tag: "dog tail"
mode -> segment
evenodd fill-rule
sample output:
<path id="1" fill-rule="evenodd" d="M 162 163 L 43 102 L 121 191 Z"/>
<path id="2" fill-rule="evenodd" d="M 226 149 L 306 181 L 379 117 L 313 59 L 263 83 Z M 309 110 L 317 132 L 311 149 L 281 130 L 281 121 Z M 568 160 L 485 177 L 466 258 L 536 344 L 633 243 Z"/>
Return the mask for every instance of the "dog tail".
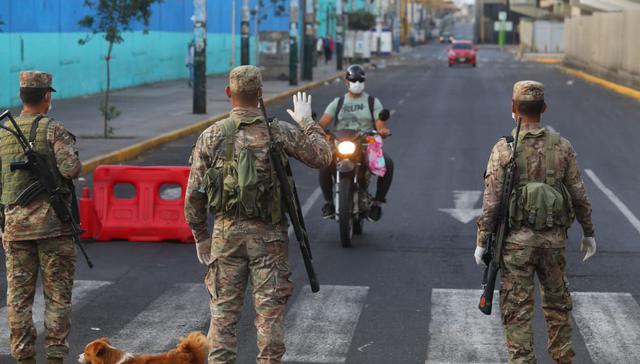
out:
<path id="1" fill-rule="evenodd" d="M 192 354 L 192 364 L 203 364 L 207 362 L 207 358 L 209 350 L 208 342 L 206 336 L 201 332 L 193 332 L 181 339 L 181 340 L 177 347 L 177 350 L 179 353 Z"/>

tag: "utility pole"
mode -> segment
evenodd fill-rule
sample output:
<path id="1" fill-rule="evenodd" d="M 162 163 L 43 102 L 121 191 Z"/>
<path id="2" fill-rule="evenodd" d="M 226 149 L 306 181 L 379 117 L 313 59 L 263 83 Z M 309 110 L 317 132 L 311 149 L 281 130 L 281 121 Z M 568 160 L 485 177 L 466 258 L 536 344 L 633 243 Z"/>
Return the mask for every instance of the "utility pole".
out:
<path id="1" fill-rule="evenodd" d="M 250 42 L 249 35 L 250 37 L 249 26 L 250 16 L 249 11 L 249 7 L 248 0 L 243 0 L 242 9 L 241 32 L 241 65 L 246 65 L 250 64 Z"/>
<path id="2" fill-rule="evenodd" d="M 259 50 L 260 34 L 259 30 L 260 20 L 260 8 L 259 1 L 256 1 L 255 8 L 255 17 L 254 21 L 255 35 L 254 48 L 255 60 L 255 64 L 257 67 L 260 63 L 260 54 Z"/>
<path id="3" fill-rule="evenodd" d="M 304 34 L 303 59 L 302 80 L 313 80 L 313 54 L 314 50 L 313 37 L 314 10 L 314 0 L 303 0 L 304 6 Z"/>
<path id="4" fill-rule="evenodd" d="M 236 0 L 232 0 L 232 9 L 231 30 L 231 48 L 230 63 L 230 67 L 228 68 L 232 69 L 235 65 L 235 46 L 236 24 Z"/>
<path id="5" fill-rule="evenodd" d="M 289 85 L 298 85 L 298 5 L 297 0 L 290 0 L 290 20 L 289 43 Z"/>
<path id="6" fill-rule="evenodd" d="M 336 39 L 335 43 L 336 47 L 336 70 L 341 71 L 343 68 L 343 53 L 344 31 L 344 22 L 343 7 L 342 0 L 337 0 L 336 5 L 336 15 L 337 19 L 336 28 Z"/>
<path id="7" fill-rule="evenodd" d="M 194 0 L 194 39 L 195 43 L 194 58 L 193 108 L 193 114 L 206 114 L 206 0 Z"/>

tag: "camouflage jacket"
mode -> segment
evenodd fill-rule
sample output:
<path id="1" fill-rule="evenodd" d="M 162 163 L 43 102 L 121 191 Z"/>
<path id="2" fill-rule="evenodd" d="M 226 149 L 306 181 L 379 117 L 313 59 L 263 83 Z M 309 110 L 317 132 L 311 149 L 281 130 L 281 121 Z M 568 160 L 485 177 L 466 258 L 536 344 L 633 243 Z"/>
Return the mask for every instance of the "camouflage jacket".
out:
<path id="1" fill-rule="evenodd" d="M 488 163 L 484 180 L 485 188 L 483 198 L 483 207 L 482 214 L 477 222 L 477 245 L 484 247 L 488 238 L 493 231 L 497 222 L 498 209 L 500 204 L 505 173 L 507 165 L 512 155 L 512 150 L 508 143 L 502 137 L 493 148 Z M 572 199 L 577 219 L 582 226 L 585 237 L 594 236 L 594 229 L 591 217 L 592 209 L 578 165 L 575 151 L 568 140 L 562 138 L 556 147 L 557 159 L 556 180 L 561 181 L 567 188 Z M 558 227 L 543 231 L 535 231 L 527 227 L 511 230 L 506 241 L 523 245 L 558 248 L 563 247 L 567 236 L 566 228 Z M 535 150 L 527 161 L 528 174 L 531 181 L 545 181 L 545 138 L 526 138 L 522 147 Z M 542 133 L 544 129 L 538 124 L 522 124 L 521 132 Z"/>
<path id="2" fill-rule="evenodd" d="M 221 166 L 224 161 L 225 152 L 223 131 L 218 124 L 214 124 L 204 131 L 198 139 L 191 155 L 191 169 L 185 199 L 185 217 L 192 230 L 195 240 L 199 241 L 210 238 L 207 227 L 207 197 L 204 191 L 203 181 L 206 171 L 213 166 Z M 272 125 L 273 138 L 282 142 L 284 151 L 290 156 L 299 160 L 311 167 L 316 168 L 326 167 L 331 163 L 332 153 L 331 147 L 324 137 L 324 132 L 318 124 L 313 122 L 303 129 L 283 121 L 276 120 Z M 276 226 L 258 219 L 241 219 L 216 213 L 213 237 L 214 241 L 246 237 L 250 235 L 259 235 L 263 238 L 273 241 L 286 239 L 287 223 Z M 237 131 L 235 146 L 237 152 L 242 147 L 252 149 L 256 153 L 268 153 L 268 140 L 267 127 L 264 122 L 258 122 L 243 126 Z M 238 119 L 262 119 L 260 110 L 256 108 L 234 108 L 231 112 L 231 117 Z"/>
<path id="3" fill-rule="evenodd" d="M 3 239 L 10 241 L 19 241 L 40 239 L 71 235 L 71 230 L 67 225 L 63 225 L 46 199 L 38 198 L 26 206 L 12 205 L 4 206 L 4 229 Z M 69 179 L 77 178 L 81 171 L 81 165 L 75 145 L 75 140 L 62 124 L 56 121 L 50 121 L 46 137 L 55 157 L 57 167 L 62 176 Z M 23 112 L 19 117 L 26 117 L 35 118 L 36 115 L 27 114 Z M 0 160 L 4 157 L 0 154 Z M 2 187 L 0 184 L 0 192 Z"/>

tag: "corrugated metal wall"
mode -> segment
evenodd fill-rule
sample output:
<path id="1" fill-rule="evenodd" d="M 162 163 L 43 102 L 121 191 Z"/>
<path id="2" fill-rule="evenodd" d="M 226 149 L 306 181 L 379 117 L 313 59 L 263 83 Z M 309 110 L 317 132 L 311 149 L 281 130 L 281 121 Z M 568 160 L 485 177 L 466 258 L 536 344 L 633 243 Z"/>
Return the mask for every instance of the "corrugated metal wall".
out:
<path id="1" fill-rule="evenodd" d="M 53 73 L 59 97 L 72 97 L 102 91 L 106 82 L 104 58 L 108 45 L 99 34 L 83 47 L 77 41 L 86 36 L 87 31 L 78 27 L 78 21 L 89 12 L 83 5 L 83 0 L 0 0 L 0 18 L 3 23 L 0 35 L 0 106 L 10 106 L 18 104 L 18 72 L 27 69 L 39 69 Z M 154 5 L 148 34 L 143 34 L 143 25 L 137 24 L 132 31 L 124 34 L 125 42 L 114 47 L 112 65 L 112 87 L 119 88 L 153 82 L 188 77 L 188 71 L 184 64 L 188 43 L 192 37 L 192 28 L 193 0 L 166 0 L 161 4 Z M 231 53 L 232 0 L 208 0 L 207 5 L 207 69 L 208 73 L 220 73 L 229 70 Z M 287 13 L 277 17 L 271 8 L 271 1 L 264 1 L 268 6 L 261 10 L 261 14 L 266 16 L 260 24 L 260 31 L 288 30 L 288 0 L 285 6 Z M 236 0 L 236 32 L 240 31 L 241 8 L 242 0 Z M 238 33 L 236 37 L 235 59 L 237 65 L 240 60 L 240 37 Z M 258 0 L 249 0 L 252 10 Z M 253 37 L 255 31 L 252 16 L 251 31 Z"/>

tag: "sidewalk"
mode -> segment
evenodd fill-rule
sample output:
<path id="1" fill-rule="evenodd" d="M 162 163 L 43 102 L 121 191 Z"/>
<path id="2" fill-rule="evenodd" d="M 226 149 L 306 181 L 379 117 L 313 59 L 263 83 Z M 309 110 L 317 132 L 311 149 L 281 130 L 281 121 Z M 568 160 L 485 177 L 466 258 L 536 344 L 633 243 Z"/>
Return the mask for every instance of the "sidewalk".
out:
<path id="1" fill-rule="evenodd" d="M 207 114 L 192 114 L 192 89 L 188 87 L 186 79 L 162 82 L 114 91 L 111 97 L 112 102 L 122 114 L 109 123 L 114 131 L 114 138 L 102 139 L 103 121 L 98 109 L 104 95 L 98 94 L 75 98 L 60 100 L 54 98 L 51 116 L 63 123 L 65 127 L 77 136 L 77 144 L 82 161 L 90 160 L 99 161 L 101 156 L 145 142 L 149 140 L 205 120 L 213 119 L 218 115 L 229 111 L 229 101 L 224 93 L 224 89 L 227 84 L 227 78 L 222 75 L 207 77 Z M 314 81 L 300 81 L 298 86 L 290 86 L 288 81 L 268 80 L 264 81 L 264 100 L 268 99 L 299 87 L 313 87 L 318 81 L 337 76 L 335 59 L 327 65 L 319 61 L 318 66 L 314 68 Z M 14 109 L 18 114 L 19 109 Z"/>

